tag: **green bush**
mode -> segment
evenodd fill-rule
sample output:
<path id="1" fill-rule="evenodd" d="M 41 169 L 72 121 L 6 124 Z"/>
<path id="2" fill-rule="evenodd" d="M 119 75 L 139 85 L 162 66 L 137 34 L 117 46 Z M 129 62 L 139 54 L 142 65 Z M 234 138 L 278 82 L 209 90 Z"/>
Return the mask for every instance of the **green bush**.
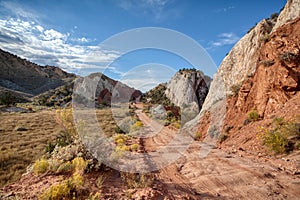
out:
<path id="1" fill-rule="evenodd" d="M 220 143 L 224 142 L 228 137 L 228 135 L 226 134 L 221 134 L 220 133 L 219 138 Z"/>
<path id="2" fill-rule="evenodd" d="M 247 113 L 247 119 L 253 122 L 253 121 L 257 121 L 259 119 L 259 115 L 257 111 L 254 109 L 253 109 Z"/>
<path id="3" fill-rule="evenodd" d="M 46 145 L 45 150 L 45 152 L 48 153 L 52 153 L 55 148 L 56 145 L 51 142 L 50 142 Z"/>

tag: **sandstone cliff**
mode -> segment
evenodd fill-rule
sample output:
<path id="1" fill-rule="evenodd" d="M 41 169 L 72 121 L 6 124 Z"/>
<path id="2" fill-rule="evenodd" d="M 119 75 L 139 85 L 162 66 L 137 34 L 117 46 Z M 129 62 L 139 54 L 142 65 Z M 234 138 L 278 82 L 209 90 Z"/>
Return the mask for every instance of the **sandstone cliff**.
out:
<path id="1" fill-rule="evenodd" d="M 173 103 L 177 106 L 182 107 L 192 106 L 198 113 L 201 108 L 206 96 L 208 92 L 209 85 L 211 81 L 211 79 L 203 74 L 201 71 L 194 69 L 188 70 L 179 70 L 166 85 L 166 89 L 165 93 L 172 103 Z"/>

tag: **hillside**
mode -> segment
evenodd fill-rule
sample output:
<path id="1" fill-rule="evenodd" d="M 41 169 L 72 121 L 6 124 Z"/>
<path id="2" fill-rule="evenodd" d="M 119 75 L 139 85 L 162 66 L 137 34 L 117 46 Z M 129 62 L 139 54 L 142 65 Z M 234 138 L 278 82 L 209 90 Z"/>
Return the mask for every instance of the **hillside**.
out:
<path id="1" fill-rule="evenodd" d="M 54 89 L 65 84 L 66 83 L 74 80 L 75 76 L 64 71 L 57 67 L 49 66 L 40 66 L 31 62 L 9 53 L 2 50 L 0 50 L 0 86 L 12 90 L 21 92 L 26 93 L 33 96 L 40 94 L 51 89 Z"/>

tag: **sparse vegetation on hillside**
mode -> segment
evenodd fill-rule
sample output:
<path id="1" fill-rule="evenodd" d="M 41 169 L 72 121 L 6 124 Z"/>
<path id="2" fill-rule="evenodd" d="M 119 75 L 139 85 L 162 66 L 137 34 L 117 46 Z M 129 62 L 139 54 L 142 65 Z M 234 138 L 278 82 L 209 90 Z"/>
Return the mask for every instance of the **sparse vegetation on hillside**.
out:
<path id="1" fill-rule="evenodd" d="M 42 111 L 44 112 L 32 113 L 1 113 L 0 144 L 0 186 L 16 181 L 20 178 L 22 174 L 26 172 L 26 168 L 36 160 L 40 158 L 44 154 L 46 145 L 51 142 L 53 143 L 56 137 L 62 129 L 55 121 L 55 113 L 52 111 Z M 26 127 L 27 130 L 17 132 L 16 127 Z"/>
<path id="2" fill-rule="evenodd" d="M 4 92 L 4 93 L 0 95 L 0 105 L 10 106 L 11 105 L 15 105 L 17 103 L 17 99 L 16 96 L 15 96 L 10 92 Z"/>
<path id="3" fill-rule="evenodd" d="M 169 106 L 173 105 L 170 100 L 170 99 L 166 97 L 165 93 L 166 89 L 166 84 L 159 84 L 159 85 L 149 91 L 145 93 L 142 100 L 144 103 L 159 104 L 167 106 Z"/>
<path id="4" fill-rule="evenodd" d="M 273 121 L 269 128 L 263 128 L 263 130 L 260 136 L 264 145 L 270 150 L 278 154 L 279 153 L 287 153 L 295 149 L 299 149 L 300 147 L 300 116 L 298 116 L 295 120 L 289 121 L 284 120 L 284 118 L 277 117 L 273 119 Z"/>
<path id="5" fill-rule="evenodd" d="M 73 88 L 73 84 L 71 83 L 57 88 L 53 90 L 48 91 L 34 98 L 34 103 L 38 105 L 45 106 L 62 106 L 72 101 Z"/>

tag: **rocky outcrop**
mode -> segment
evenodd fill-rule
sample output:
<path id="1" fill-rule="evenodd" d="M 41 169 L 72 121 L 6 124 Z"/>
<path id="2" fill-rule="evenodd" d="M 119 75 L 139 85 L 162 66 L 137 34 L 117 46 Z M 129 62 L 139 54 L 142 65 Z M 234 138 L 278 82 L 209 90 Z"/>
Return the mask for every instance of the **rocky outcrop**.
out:
<path id="1" fill-rule="evenodd" d="M 141 91 L 137 90 L 126 85 L 118 81 L 112 79 L 108 77 L 101 73 L 93 73 L 86 77 L 82 78 L 78 78 L 75 82 L 75 94 L 76 98 L 75 102 L 78 103 L 84 104 L 87 106 L 93 106 L 94 103 L 93 100 L 96 100 L 97 103 L 104 105 L 108 105 L 115 104 L 124 103 L 132 101 L 138 101 L 142 95 Z M 87 105 L 89 101 L 92 105 Z M 76 97 L 81 96 L 78 98 Z"/>
<path id="2" fill-rule="evenodd" d="M 300 16 L 300 0 L 288 0 L 287 3 L 282 11 L 279 16 L 277 22 L 274 27 L 272 32 L 289 21 L 294 19 Z"/>
<path id="3" fill-rule="evenodd" d="M 171 102 L 180 107 L 186 107 L 191 105 L 198 112 L 201 108 L 206 96 L 208 92 L 209 85 L 211 81 L 211 79 L 203 74 L 204 73 L 200 71 L 195 69 L 191 69 L 187 70 L 179 70 L 166 85 L 166 89 L 165 94 L 169 98 Z"/>
<path id="4" fill-rule="evenodd" d="M 284 104 L 300 90 L 300 17 L 298 19 L 291 21 L 280 27 L 270 35 L 270 40 L 262 46 L 259 52 L 259 56 L 255 75 L 246 80 L 239 91 L 236 106 L 241 111 L 246 112 L 253 108 L 256 109 L 261 117 L 267 116 Z"/>
<path id="5" fill-rule="evenodd" d="M 298 21 L 290 21 L 294 18 L 299 15 L 299 0 L 289 0 L 283 11 L 281 13 L 278 18 L 264 19 L 248 32 L 232 49 L 224 59 L 213 79 L 211 86 L 200 113 L 193 121 L 187 124 L 189 129 L 194 131 L 202 130 L 199 124 L 204 116 L 210 115 L 209 126 L 207 130 L 208 135 L 218 136 L 226 128 L 226 124 L 242 122 L 245 118 L 246 113 L 253 108 L 257 109 L 261 117 L 271 114 L 277 108 L 281 106 L 299 90 L 299 60 L 299 36 Z M 283 24 L 287 24 L 282 27 Z"/>

